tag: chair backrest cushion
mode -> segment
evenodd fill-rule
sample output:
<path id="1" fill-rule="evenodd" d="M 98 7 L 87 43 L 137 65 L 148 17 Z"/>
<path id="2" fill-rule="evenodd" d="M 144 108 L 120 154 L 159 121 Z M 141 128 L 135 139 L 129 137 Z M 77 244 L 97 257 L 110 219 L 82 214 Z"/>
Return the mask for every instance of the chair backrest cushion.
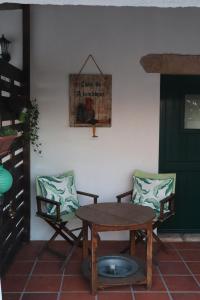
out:
<path id="1" fill-rule="evenodd" d="M 134 183 L 134 187 L 133 191 L 132 200 L 135 204 L 139 204 L 141 205 L 148 206 L 154 209 L 157 215 L 159 215 L 160 211 L 160 201 L 169 196 L 173 193 L 175 193 L 175 188 L 176 174 L 172 173 L 164 174 L 159 174 L 147 173 L 142 171 L 136 170 L 133 177 Z M 168 212 L 168 203 L 166 203 L 164 207 L 164 212 Z"/>
<path id="2" fill-rule="evenodd" d="M 54 176 L 38 176 L 36 179 L 36 191 L 37 195 L 41 196 L 48 199 L 57 201 L 61 204 L 60 207 L 61 214 L 71 213 L 72 212 L 76 211 L 79 207 L 79 203 L 76 190 L 75 184 L 74 171 L 70 171 L 63 174 L 64 175 Z M 46 207 L 47 213 L 50 215 L 55 215 L 56 213 L 56 206 L 51 204 L 47 204 Z"/>

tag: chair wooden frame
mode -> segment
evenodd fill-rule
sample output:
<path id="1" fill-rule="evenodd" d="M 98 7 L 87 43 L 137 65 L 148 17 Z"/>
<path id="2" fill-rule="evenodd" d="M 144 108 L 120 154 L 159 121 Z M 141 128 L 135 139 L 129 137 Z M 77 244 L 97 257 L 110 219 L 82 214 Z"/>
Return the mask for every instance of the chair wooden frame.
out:
<path id="1" fill-rule="evenodd" d="M 153 230 L 159 227 L 160 225 L 168 219 L 175 215 L 175 203 L 174 198 L 175 200 L 175 195 L 173 192 L 171 195 L 165 198 L 160 201 L 160 214 L 153 223 L 152 226 L 153 226 Z M 122 199 L 130 200 L 132 196 L 133 192 L 133 189 L 129 191 L 118 195 L 116 196 L 118 204 L 122 202 Z M 164 244 L 155 232 L 153 231 L 153 238 L 157 241 L 159 246 L 166 250 L 166 248 Z M 138 240 L 142 240 L 146 237 L 145 233 L 141 231 L 142 232 L 139 232 L 137 236 Z M 169 211 L 165 212 L 164 211 L 164 205 L 167 203 L 169 203 Z M 123 252 L 127 250 L 126 248 Z"/>
<path id="2" fill-rule="evenodd" d="M 67 227 L 68 221 L 63 221 L 61 217 L 60 207 L 60 203 L 53 200 L 48 199 L 41 196 L 36 196 L 37 204 L 37 210 L 36 215 L 41 218 L 49 225 L 53 228 L 55 232 L 54 233 L 51 237 L 44 245 L 40 251 L 38 255 L 39 256 L 42 254 L 45 249 L 47 249 L 51 252 L 65 259 L 62 268 L 66 266 L 70 259 L 76 248 L 81 245 L 81 241 L 83 234 L 83 227 L 79 227 L 72 229 L 68 229 Z M 71 246 L 70 250 L 68 251 L 66 255 L 64 255 L 57 251 L 49 247 L 51 242 L 56 239 L 56 238 L 59 234 L 65 240 L 69 242 Z M 56 214 L 55 216 L 51 216 L 43 211 L 42 208 L 44 204 L 52 204 L 56 206 Z M 76 194 L 92 198 L 94 204 L 97 204 L 97 201 L 99 196 L 95 194 L 83 192 L 78 190 Z M 77 235 L 76 235 L 72 232 L 80 230 L 79 234 Z"/>

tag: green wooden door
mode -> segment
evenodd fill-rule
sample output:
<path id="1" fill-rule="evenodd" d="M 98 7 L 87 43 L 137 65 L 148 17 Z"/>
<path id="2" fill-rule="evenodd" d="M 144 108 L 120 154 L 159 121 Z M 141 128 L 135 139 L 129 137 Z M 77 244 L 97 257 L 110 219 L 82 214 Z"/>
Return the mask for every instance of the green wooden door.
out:
<path id="1" fill-rule="evenodd" d="M 176 195 L 175 205 L 176 215 L 167 223 L 162 227 L 161 231 L 169 231 L 186 233 L 195 232 L 200 232 L 200 76 L 183 76 L 161 75 L 161 98 L 160 133 L 159 172 L 174 172 L 177 174 Z"/>

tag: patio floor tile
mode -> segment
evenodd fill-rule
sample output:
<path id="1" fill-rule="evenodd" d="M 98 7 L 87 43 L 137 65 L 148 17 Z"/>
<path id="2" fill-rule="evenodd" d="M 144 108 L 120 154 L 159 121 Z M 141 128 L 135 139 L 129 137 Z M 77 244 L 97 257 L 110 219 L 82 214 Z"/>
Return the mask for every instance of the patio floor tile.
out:
<path id="1" fill-rule="evenodd" d="M 82 254 L 81 249 L 77 249 L 64 272 L 61 269 L 63 260 L 46 250 L 38 259 L 38 254 L 44 242 L 40 241 L 36 243 L 35 241 L 25 245 L 16 256 L 7 273 L 2 280 L 3 300 L 122 300 L 200 300 L 200 242 L 167 243 L 167 252 L 159 250 L 154 257 L 155 261 L 159 264 L 153 264 L 153 282 L 151 290 L 147 290 L 145 286 L 140 285 L 126 286 L 116 286 L 107 288 L 103 290 L 99 290 L 96 296 L 90 294 L 90 283 L 81 275 L 81 264 Z M 113 242 L 101 241 L 98 251 L 99 255 L 117 253 L 127 245 L 127 242 Z M 68 249 L 66 241 L 57 241 L 52 244 L 53 248 L 65 255 Z M 136 254 L 145 259 L 144 244 L 138 244 Z"/>
<path id="2" fill-rule="evenodd" d="M 2 281 L 2 288 L 3 292 L 22 292 L 24 288 L 27 281 L 28 276 L 6 276 Z"/>
<path id="3" fill-rule="evenodd" d="M 102 293 L 107 292 L 111 293 L 109 292 L 116 292 L 114 293 L 118 292 L 120 293 L 127 292 L 125 293 L 130 292 L 131 292 L 131 286 L 127 285 L 123 286 L 116 286 L 104 288 L 106 289 L 102 291 L 100 290 L 99 289 L 99 294 Z"/>
<path id="4" fill-rule="evenodd" d="M 200 291 L 200 289 L 198 285 L 192 276 L 164 276 L 164 279 L 167 285 L 169 290 L 172 291 Z"/>
<path id="5" fill-rule="evenodd" d="M 15 261 L 10 267 L 8 270 L 7 275 L 28 275 L 30 273 L 34 263 L 34 261 L 29 262 L 21 261 Z"/>
<path id="6" fill-rule="evenodd" d="M 161 251 L 161 250 L 157 253 L 156 258 L 156 260 L 161 261 L 181 261 L 181 259 L 179 255 L 176 250 L 172 249 L 169 248 L 167 251 Z"/>
<path id="7" fill-rule="evenodd" d="M 199 284 L 200 287 L 200 275 L 195 275 L 195 277 L 197 280 Z"/>
<path id="8" fill-rule="evenodd" d="M 40 294 L 36 293 L 27 293 L 23 295 L 22 300 L 57 300 L 57 293 L 44 293 Z"/>
<path id="9" fill-rule="evenodd" d="M 26 287 L 26 292 L 58 292 L 60 287 L 61 281 L 61 276 L 31 276 L 31 277 Z"/>
<path id="10" fill-rule="evenodd" d="M 159 268 L 162 274 L 168 274 L 185 275 L 189 275 L 190 273 L 187 268 L 183 262 L 160 262 L 159 264 Z"/>
<path id="11" fill-rule="evenodd" d="M 151 291 L 165 291 L 166 289 L 164 285 L 160 276 L 155 275 L 154 277 L 153 275 L 152 282 L 152 286 L 150 290 Z M 146 286 L 140 285 L 142 286 L 137 285 L 133 285 L 134 291 L 147 291 L 147 290 Z"/>
<path id="12" fill-rule="evenodd" d="M 193 274 L 199 274 L 200 276 L 200 262 L 187 262 L 187 264 L 190 270 Z"/>
<path id="13" fill-rule="evenodd" d="M 172 293 L 173 300 L 200 300 L 200 293 L 180 293 L 176 294 Z"/>
<path id="14" fill-rule="evenodd" d="M 132 299 L 132 294 L 130 293 L 118 292 L 112 293 L 114 292 L 103 292 L 105 293 L 100 293 L 98 296 L 98 300 L 123 300 L 121 299 L 126 300 L 132 300 L 133 298 Z"/>
<path id="15" fill-rule="evenodd" d="M 62 293 L 59 300 L 95 300 L 95 296 L 94 296 L 89 293 L 78 293 L 74 292 L 76 293 Z"/>
<path id="16" fill-rule="evenodd" d="M 136 293 L 134 294 L 135 300 L 170 300 L 170 299 L 167 293 L 151 293 L 148 292 L 144 293 Z"/>
<path id="17" fill-rule="evenodd" d="M 196 250 L 179 250 L 179 252 L 185 261 L 200 261 L 200 250 L 198 249 L 194 249 Z"/>
<path id="18" fill-rule="evenodd" d="M 80 262 L 76 262 L 72 261 L 73 262 L 69 262 L 69 264 L 67 266 L 65 270 L 65 275 L 70 275 L 68 274 L 75 275 L 81 275 L 81 266 Z"/>
<path id="19" fill-rule="evenodd" d="M 25 244 L 20 250 L 17 254 L 15 260 L 31 260 L 35 259 L 35 258 L 38 254 L 41 248 L 44 243 L 45 242 L 40 241 L 36 241 L 33 243 Z"/>
<path id="20" fill-rule="evenodd" d="M 89 292 L 90 290 L 89 282 L 81 276 L 64 276 L 62 288 L 62 291 L 76 291 L 76 292 L 80 291 L 84 291 Z"/>
<path id="21" fill-rule="evenodd" d="M 184 250 L 182 249 L 189 250 L 200 249 L 200 242 L 185 242 L 187 243 L 181 242 L 175 242 L 177 243 L 172 243 L 173 246 L 177 249 Z"/>
<path id="22" fill-rule="evenodd" d="M 14 293 L 3 293 L 3 300 L 19 300 L 21 296 L 21 293 L 16 294 Z"/>
<path id="23" fill-rule="evenodd" d="M 54 261 L 44 262 L 38 261 L 36 264 L 35 269 L 34 267 L 33 274 L 36 275 L 40 275 L 44 274 L 48 275 L 59 274 L 61 275 L 63 271 L 62 270 L 62 262 L 58 261 Z"/>

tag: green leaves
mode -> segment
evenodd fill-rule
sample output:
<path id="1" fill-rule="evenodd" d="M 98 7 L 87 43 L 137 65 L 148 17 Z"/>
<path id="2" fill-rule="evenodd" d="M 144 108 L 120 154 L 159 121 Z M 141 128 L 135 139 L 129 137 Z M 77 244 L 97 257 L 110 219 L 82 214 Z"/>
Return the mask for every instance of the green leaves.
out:
<path id="1" fill-rule="evenodd" d="M 29 103 L 29 106 L 26 111 L 24 116 L 23 117 L 25 121 L 26 127 L 25 125 L 24 135 L 25 139 L 29 140 L 33 147 L 34 152 L 36 152 L 40 154 L 42 153 L 41 149 L 41 145 L 42 145 L 39 141 L 39 133 L 38 135 L 39 129 L 39 109 L 38 104 L 36 98 Z"/>
<path id="2" fill-rule="evenodd" d="M 152 208 L 157 212 L 155 213 L 159 213 L 160 209 L 160 202 L 163 198 L 164 199 L 170 195 L 173 191 L 174 179 L 172 178 L 164 179 L 160 179 L 142 178 L 134 176 L 134 186 L 133 199 L 132 199 L 135 204 L 138 204 L 148 206 Z M 168 211 L 168 204 L 167 202 L 164 206 L 164 211 Z"/>
<path id="3" fill-rule="evenodd" d="M 37 178 L 41 193 L 44 197 L 48 199 L 53 200 L 60 203 L 60 208 L 61 214 L 74 212 L 79 206 L 79 203 L 75 186 L 75 180 L 73 175 L 70 175 L 66 176 L 63 175 L 59 176 L 41 176 Z M 51 204 L 47 204 L 46 206 L 48 214 L 53 215 L 57 214 L 56 213 L 56 206 Z"/>
<path id="4" fill-rule="evenodd" d="M 6 136 L 16 136 L 18 132 L 16 132 L 18 131 L 13 129 L 9 126 L 4 126 L 6 127 L 1 127 L 0 130 L 0 135 L 1 137 Z"/>

